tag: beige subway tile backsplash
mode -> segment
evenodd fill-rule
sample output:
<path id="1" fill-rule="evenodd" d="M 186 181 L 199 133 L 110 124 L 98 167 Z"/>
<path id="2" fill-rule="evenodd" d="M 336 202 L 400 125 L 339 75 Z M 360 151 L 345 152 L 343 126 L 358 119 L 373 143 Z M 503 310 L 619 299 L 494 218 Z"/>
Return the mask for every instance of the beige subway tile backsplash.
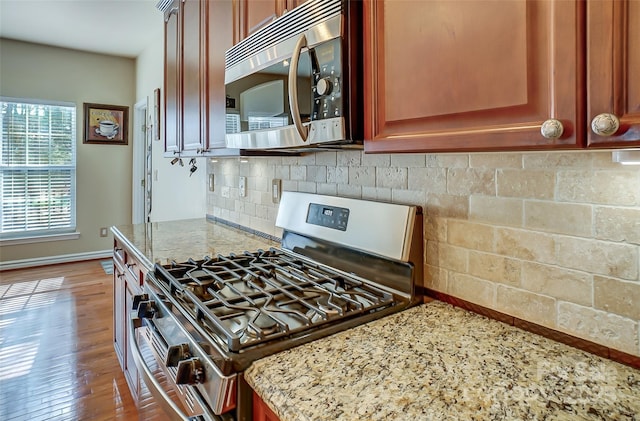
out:
<path id="1" fill-rule="evenodd" d="M 496 178 L 497 186 L 497 195 L 504 197 L 526 198 L 546 200 L 552 200 L 555 192 L 555 172 L 548 170 L 528 170 L 506 169 L 498 169 Z"/>
<path id="2" fill-rule="evenodd" d="M 593 303 L 593 276 L 589 273 L 528 261 L 523 263 L 522 270 L 521 288 L 533 292 L 547 295 L 560 300 L 574 303 L 590 307 Z"/>
<path id="3" fill-rule="evenodd" d="M 594 276 L 594 306 L 599 309 L 603 310 L 633 319 L 640 320 L 640 282 L 634 282 L 599 276 Z"/>
<path id="4" fill-rule="evenodd" d="M 472 250 L 479 250 L 489 252 L 494 251 L 495 228 L 490 225 L 480 224 L 462 220 L 450 219 L 447 224 L 447 242 L 453 245 L 463 247 Z"/>
<path id="5" fill-rule="evenodd" d="M 448 289 L 447 293 L 462 299 L 473 302 L 477 304 L 491 308 L 495 306 L 496 298 L 496 287 L 492 282 L 480 279 L 466 274 L 449 272 L 447 284 Z"/>
<path id="6" fill-rule="evenodd" d="M 364 167 L 349 167 L 349 183 L 354 185 L 363 186 L 376 187 L 376 168 L 374 167 L 362 166 Z"/>
<path id="7" fill-rule="evenodd" d="M 519 260 L 493 254 L 474 251 L 469 251 L 468 260 L 468 273 L 476 277 L 494 282 L 498 284 L 507 284 L 513 286 L 519 286 L 521 282 L 521 272 L 522 262 Z"/>
<path id="8" fill-rule="evenodd" d="M 509 314 L 524 320 L 536 320 L 536 323 L 551 328 L 555 328 L 556 324 L 556 300 L 546 295 L 530 292 L 525 290 L 503 285 L 497 285 L 496 309 L 504 313 Z"/>
<path id="9" fill-rule="evenodd" d="M 640 209 L 598 206 L 594 208 L 595 217 L 594 224 L 595 234 L 595 238 L 640 245 Z"/>
<path id="10" fill-rule="evenodd" d="M 456 196 L 445 194 L 423 193 L 423 197 L 426 197 L 426 210 L 429 214 L 442 217 L 459 218 L 466 219 L 469 214 L 469 198 L 466 196 Z"/>
<path id="11" fill-rule="evenodd" d="M 492 153 L 485 153 L 483 154 L 471 154 L 469 164 L 470 168 L 499 168 L 503 169 L 508 168 L 522 168 L 522 153 L 502 153 L 498 154 Z"/>
<path id="12" fill-rule="evenodd" d="M 610 151 L 588 151 L 430 154 L 365 154 L 359 150 L 321 152 L 294 157 L 251 158 L 243 165 L 236 159 L 223 159 L 208 165 L 208 171 L 215 174 L 215 192 L 207 192 L 208 214 L 274 235 L 282 233 L 274 224 L 278 207 L 271 201 L 271 179 L 280 178 L 283 191 L 299 191 L 420 205 L 424 212 L 425 267 L 424 286 L 535 323 L 632 354 L 640 356 L 640 168 L 612 164 Z M 247 197 L 239 198 L 238 176 L 247 176 Z"/>
<path id="13" fill-rule="evenodd" d="M 483 169 L 457 168 L 450 168 L 447 173 L 447 193 L 454 195 L 464 195 L 466 196 L 474 194 L 489 195 L 495 195 L 496 190 L 495 183 L 495 171 Z"/>
<path id="14" fill-rule="evenodd" d="M 504 228 L 496 228 L 496 246 L 495 248 L 497 253 L 529 261 L 545 263 L 556 263 L 555 250 L 555 242 L 553 234 L 524 230 L 525 229 Z"/>
<path id="15" fill-rule="evenodd" d="M 558 328 L 563 331 L 582 338 L 632 354 L 638 355 L 638 321 L 627 318 L 608 312 L 588 307 L 566 302 L 560 302 L 558 305 Z"/>
<path id="16" fill-rule="evenodd" d="M 604 204 L 626 206 L 640 206 L 640 179 L 637 173 L 619 170 L 620 171 L 608 170 L 596 171 L 574 170 L 572 171 L 559 171 L 557 179 L 557 200 L 562 201 L 596 204 Z"/>
<path id="17" fill-rule="evenodd" d="M 630 280 L 638 280 L 638 246 L 632 245 L 571 237 L 556 237 L 558 264 L 567 268 L 586 271 L 591 273 L 615 277 Z"/>
<path id="18" fill-rule="evenodd" d="M 376 187 L 385 187 L 401 189 L 407 189 L 408 185 L 407 178 L 408 171 L 407 168 L 389 167 L 377 167 L 376 170 Z"/>
<path id="19" fill-rule="evenodd" d="M 407 175 L 408 190 L 418 190 L 427 191 L 431 193 L 444 194 L 447 192 L 447 171 L 443 168 L 427 168 L 425 167 L 419 168 L 409 167 Z"/>
<path id="20" fill-rule="evenodd" d="M 507 198 L 503 198 L 492 196 L 473 195 L 469 197 L 469 219 L 480 221 L 487 223 L 493 223 L 499 226 L 515 226 L 520 227 L 523 223 L 523 201 L 519 199 Z"/>

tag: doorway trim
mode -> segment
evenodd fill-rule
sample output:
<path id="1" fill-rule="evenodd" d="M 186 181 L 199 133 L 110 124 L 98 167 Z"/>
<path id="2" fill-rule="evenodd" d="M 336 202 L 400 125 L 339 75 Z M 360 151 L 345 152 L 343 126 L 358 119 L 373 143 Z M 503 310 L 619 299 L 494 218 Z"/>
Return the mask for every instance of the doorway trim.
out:
<path id="1" fill-rule="evenodd" d="M 145 210 L 145 179 L 146 167 L 147 121 L 148 98 L 139 101 L 134 105 L 133 126 L 133 155 L 132 178 L 132 223 L 135 224 L 147 222 L 148 216 Z"/>

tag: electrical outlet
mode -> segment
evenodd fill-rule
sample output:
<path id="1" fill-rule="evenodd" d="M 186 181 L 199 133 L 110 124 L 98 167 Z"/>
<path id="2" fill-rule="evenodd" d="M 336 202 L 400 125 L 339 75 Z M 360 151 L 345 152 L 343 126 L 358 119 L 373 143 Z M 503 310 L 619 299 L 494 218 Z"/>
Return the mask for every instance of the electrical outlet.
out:
<path id="1" fill-rule="evenodd" d="M 281 179 L 273 179 L 272 182 L 272 202 L 277 204 L 280 200 L 281 194 Z"/>
<path id="2" fill-rule="evenodd" d="M 101 227 L 100 230 L 100 237 L 107 237 L 108 235 L 108 229 L 105 227 Z"/>
<path id="3" fill-rule="evenodd" d="M 241 176 L 239 179 L 239 196 L 241 197 L 245 197 L 246 195 L 246 178 L 245 176 Z"/>

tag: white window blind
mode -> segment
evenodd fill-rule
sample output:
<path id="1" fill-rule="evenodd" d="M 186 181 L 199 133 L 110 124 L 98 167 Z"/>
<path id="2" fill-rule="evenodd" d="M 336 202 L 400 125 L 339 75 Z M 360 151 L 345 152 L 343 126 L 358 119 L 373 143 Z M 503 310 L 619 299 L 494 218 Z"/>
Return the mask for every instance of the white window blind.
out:
<path id="1" fill-rule="evenodd" d="M 2 202 L 0 209 L 0 238 L 16 238 L 65 233 L 75 231 L 76 219 L 76 104 L 39 102 L 19 99 L 0 98 L 1 116 L 0 126 L 2 137 L 0 144 L 0 190 Z"/>

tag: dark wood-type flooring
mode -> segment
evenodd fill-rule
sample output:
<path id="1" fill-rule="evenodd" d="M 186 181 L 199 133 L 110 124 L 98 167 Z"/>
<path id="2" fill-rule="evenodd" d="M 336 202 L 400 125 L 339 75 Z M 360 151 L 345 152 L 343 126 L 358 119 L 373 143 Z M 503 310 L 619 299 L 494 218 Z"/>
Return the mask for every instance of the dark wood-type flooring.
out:
<path id="1" fill-rule="evenodd" d="M 0 272 L 0 421 L 27 420 L 125 420 L 148 419 L 148 413 L 157 411 L 153 402 L 143 402 L 147 415 L 139 416 L 116 357 L 112 342 L 113 332 L 113 286 L 112 275 L 105 274 L 99 260 L 93 260 Z"/>

